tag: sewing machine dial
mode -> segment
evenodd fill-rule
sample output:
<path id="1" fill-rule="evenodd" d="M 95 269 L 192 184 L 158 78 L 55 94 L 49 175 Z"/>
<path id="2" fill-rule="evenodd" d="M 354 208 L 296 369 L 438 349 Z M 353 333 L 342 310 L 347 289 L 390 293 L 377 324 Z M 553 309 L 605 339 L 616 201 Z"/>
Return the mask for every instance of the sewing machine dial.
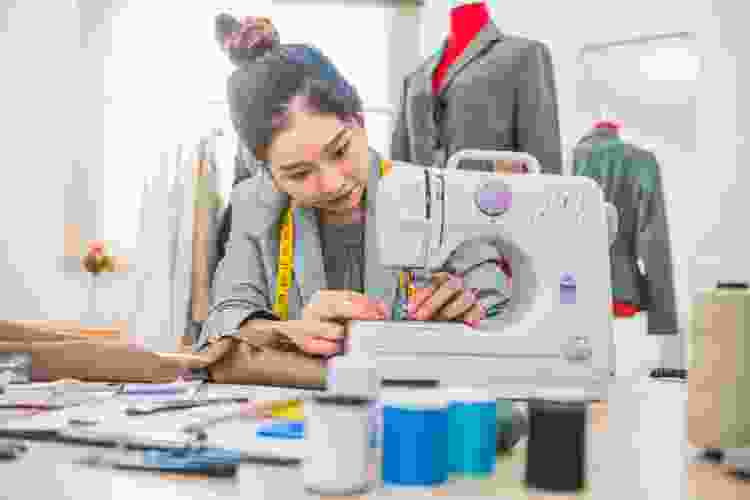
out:
<path id="1" fill-rule="evenodd" d="M 510 208 L 511 202 L 511 189 L 505 182 L 498 180 L 492 180 L 483 184 L 475 193 L 475 202 L 479 210 L 484 214 L 491 217 L 496 217 L 503 214 Z"/>

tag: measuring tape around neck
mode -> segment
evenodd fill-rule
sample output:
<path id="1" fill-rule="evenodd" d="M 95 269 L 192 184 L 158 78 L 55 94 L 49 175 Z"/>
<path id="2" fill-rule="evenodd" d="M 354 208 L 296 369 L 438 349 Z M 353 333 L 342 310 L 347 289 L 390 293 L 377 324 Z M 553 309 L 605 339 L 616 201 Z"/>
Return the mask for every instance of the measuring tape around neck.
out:
<path id="1" fill-rule="evenodd" d="M 288 320 L 289 312 L 289 295 L 294 267 L 294 220 L 292 208 L 287 208 L 282 215 L 279 236 L 280 243 L 276 284 L 276 295 L 273 309 L 275 315 L 284 321 Z M 413 296 L 415 291 L 413 272 L 400 272 L 399 286 L 402 292 L 402 310 L 405 310 L 405 298 Z M 379 167 L 380 176 L 384 177 L 392 172 L 392 161 L 382 160 Z M 361 203 L 362 209 L 366 209 L 366 190 Z"/>

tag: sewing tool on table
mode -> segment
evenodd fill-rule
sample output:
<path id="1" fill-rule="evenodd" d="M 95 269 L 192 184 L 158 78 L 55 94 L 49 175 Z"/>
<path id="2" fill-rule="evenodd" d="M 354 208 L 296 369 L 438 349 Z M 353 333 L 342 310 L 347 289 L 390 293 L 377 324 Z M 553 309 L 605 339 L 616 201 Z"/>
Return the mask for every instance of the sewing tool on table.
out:
<path id="1" fill-rule="evenodd" d="M 657 368 L 650 371 L 649 378 L 662 382 L 683 383 L 687 383 L 687 370 L 683 369 L 663 368 Z"/>
<path id="2" fill-rule="evenodd" d="M 0 394 L 4 391 L 5 387 L 14 383 L 27 383 L 31 381 L 31 354 L 24 352 L 0 352 Z"/>
<path id="3" fill-rule="evenodd" d="M 33 402 L 35 401 L 24 401 L 12 402 L 0 400 L 0 409 L 8 409 L 31 410 L 50 411 L 65 408 L 65 405 L 61 404 L 55 404 L 43 401 Z"/>
<path id="4" fill-rule="evenodd" d="M 183 449 L 179 450 L 149 450 L 134 452 L 123 452 L 115 454 L 96 454 L 88 456 L 75 463 L 97 467 L 109 467 L 118 469 L 167 472 L 186 474 L 200 474 L 215 477 L 232 477 L 236 475 L 237 468 L 242 458 L 240 453 L 228 450 L 206 449 Z"/>
<path id="5" fill-rule="evenodd" d="M 81 393 L 92 392 L 118 392 L 122 389 L 122 384 L 112 383 L 103 383 L 85 382 L 74 379 L 61 379 L 53 382 L 40 382 L 14 385 L 7 387 L 8 391 L 46 391 L 54 393 L 77 392 Z"/>
<path id="6" fill-rule="evenodd" d="M 508 152 L 461 151 L 452 157 L 445 169 L 393 163 L 391 172 L 379 180 L 375 206 L 380 263 L 389 270 L 413 272 L 419 284 L 433 273 L 442 271 L 450 255 L 459 250 L 471 251 L 470 241 L 492 244 L 497 253 L 485 249 L 482 259 L 506 257 L 512 270 L 513 286 L 507 305 L 475 329 L 457 322 L 385 321 L 350 321 L 348 357 L 374 360 L 383 381 L 427 381 L 449 386 L 491 386 L 496 397 L 529 399 L 539 387 L 575 386 L 585 388 L 589 399 L 606 399 L 606 387 L 614 374 L 609 247 L 613 224 L 600 186 L 589 178 L 551 175 L 508 175 L 454 169 L 462 159 L 524 160 L 532 172 L 539 172 L 539 163 L 528 154 Z M 575 280 L 575 301 L 561 295 L 561 283 L 567 284 Z"/>
<path id="7" fill-rule="evenodd" d="M 204 457 L 211 453 L 231 457 L 236 457 L 243 462 L 274 465 L 298 465 L 301 457 L 279 454 L 272 450 L 250 450 L 246 451 L 230 449 L 211 442 L 203 429 L 187 432 L 183 430 L 167 430 L 175 426 L 152 425 L 146 420 L 139 424 L 129 425 L 124 428 L 119 423 L 109 423 L 105 421 L 93 426 L 67 426 L 57 431 L 57 437 L 64 441 L 103 446 L 115 446 L 120 454 L 130 450 L 159 450 L 173 452 L 173 458 L 191 451 L 204 453 L 199 458 Z M 190 458 L 197 458 L 191 454 Z"/>
<path id="8" fill-rule="evenodd" d="M 3 394 L 5 391 L 5 387 L 10 384 L 14 377 L 14 374 L 9 370 L 0 373 L 0 394 Z"/>
<path id="9" fill-rule="evenodd" d="M 255 401 L 246 403 L 221 405 L 216 407 L 206 407 L 198 419 L 182 428 L 183 432 L 194 433 L 200 433 L 220 423 L 236 419 L 281 418 L 296 417 L 291 420 L 299 420 L 304 417 L 301 414 L 303 403 L 301 399 L 281 400 Z"/>
<path id="10" fill-rule="evenodd" d="M 122 430 L 120 426 L 112 425 L 103 422 L 96 425 L 79 425 L 65 427 L 57 431 L 60 437 L 70 441 L 77 441 L 82 443 L 109 446 L 113 445 L 141 449 L 162 449 L 166 450 L 190 448 L 200 441 L 200 437 L 177 431 L 169 431 L 150 429 L 146 426 L 142 429 L 130 428 Z"/>
<path id="11" fill-rule="evenodd" d="M 20 441 L 0 439 L 0 460 L 5 461 L 17 459 L 28 450 L 26 443 Z"/>
<path id="12" fill-rule="evenodd" d="M 256 434 L 259 437 L 265 437 L 283 439 L 304 439 L 304 421 L 288 421 L 286 422 L 274 422 L 261 426 L 257 429 Z"/>
<path id="13" fill-rule="evenodd" d="M 264 409 L 262 405 L 259 410 L 267 414 L 270 413 L 271 418 L 281 418 L 296 421 L 304 420 L 304 415 L 303 402 L 300 400 L 292 400 L 294 401 L 289 401 L 270 404 Z"/>
<path id="14" fill-rule="evenodd" d="M 48 411 L 46 410 L 57 410 L 68 407 L 94 402 L 113 397 L 117 394 L 121 386 L 120 384 L 89 383 L 71 379 L 65 379 L 48 383 L 26 383 L 9 385 L 0 397 L 0 408 Z"/>
<path id="15" fill-rule="evenodd" d="M 122 395 L 170 395 L 188 393 L 190 397 L 195 397 L 204 383 L 203 381 L 179 381 L 168 384 L 125 384 L 120 391 Z"/>
<path id="16" fill-rule="evenodd" d="M 125 409 L 125 414 L 133 416 L 138 416 L 151 415 L 164 412 L 184 410 L 193 408 L 216 405 L 222 405 L 232 403 L 248 403 L 250 399 L 244 398 L 217 398 L 213 399 L 205 399 L 201 400 L 193 399 L 176 400 L 164 402 L 150 402 L 133 404 Z"/>

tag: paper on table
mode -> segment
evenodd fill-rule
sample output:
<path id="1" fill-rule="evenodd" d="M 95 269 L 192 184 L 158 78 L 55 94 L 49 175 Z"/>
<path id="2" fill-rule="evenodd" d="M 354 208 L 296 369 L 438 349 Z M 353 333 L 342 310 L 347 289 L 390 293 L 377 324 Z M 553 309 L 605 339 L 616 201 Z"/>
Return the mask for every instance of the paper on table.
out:
<path id="1" fill-rule="evenodd" d="M 63 415 L 63 411 L 47 412 L 37 414 L 23 418 L 13 418 L 0 423 L 0 432 L 4 431 L 21 432 L 52 432 L 61 430 L 68 425 L 67 417 Z"/>

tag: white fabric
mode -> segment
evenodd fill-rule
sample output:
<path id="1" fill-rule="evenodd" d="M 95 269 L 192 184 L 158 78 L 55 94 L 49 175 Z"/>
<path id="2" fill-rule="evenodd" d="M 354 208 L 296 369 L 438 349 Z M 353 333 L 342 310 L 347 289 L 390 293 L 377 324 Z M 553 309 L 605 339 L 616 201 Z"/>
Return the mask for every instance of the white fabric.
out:
<path id="1" fill-rule="evenodd" d="M 143 308 L 138 311 L 137 329 L 130 334 L 148 350 L 174 350 L 174 343 L 169 341 L 169 333 L 171 329 L 169 276 L 170 272 L 170 237 L 169 233 L 170 227 L 169 197 L 170 185 L 169 164 L 174 158 L 174 154 L 163 153 L 161 159 L 159 172 L 151 182 L 151 187 L 146 205 L 145 224 L 142 240 L 138 242 L 139 266 L 144 268 L 144 285 L 142 289 Z"/>
<path id="2" fill-rule="evenodd" d="M 198 158 L 200 140 L 196 138 L 162 154 L 159 173 L 146 181 L 142 203 L 135 264 L 137 276 L 135 306 L 131 319 L 131 339 L 149 350 L 174 351 L 178 346 L 183 335 L 191 329 L 192 319 L 191 299 L 192 289 L 193 230 L 195 201 L 195 180 L 193 176 L 194 165 Z M 217 253 L 215 249 L 222 208 L 220 203 L 213 212 L 210 223 L 210 236 L 209 269 L 215 269 Z M 208 182 L 211 191 L 221 194 L 220 169 L 211 167 Z M 208 145 L 208 159 L 215 158 L 214 146 Z"/>
<path id="3" fill-rule="evenodd" d="M 175 201 L 177 218 L 176 231 L 176 238 L 175 271 L 172 290 L 174 325 L 173 339 L 176 346 L 181 336 L 187 329 L 190 324 L 191 314 L 191 282 L 192 254 L 194 191 L 193 166 L 196 158 L 195 151 L 186 150 L 183 155 L 179 171 L 175 174 L 179 187 L 179 195 Z"/>

